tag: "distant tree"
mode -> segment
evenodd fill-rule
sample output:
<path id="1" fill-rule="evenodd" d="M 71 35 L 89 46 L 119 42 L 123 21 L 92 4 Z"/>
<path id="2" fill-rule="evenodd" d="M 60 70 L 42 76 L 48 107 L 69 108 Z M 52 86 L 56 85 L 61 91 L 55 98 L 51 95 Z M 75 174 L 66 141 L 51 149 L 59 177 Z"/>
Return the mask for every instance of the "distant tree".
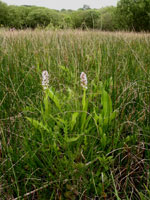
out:
<path id="1" fill-rule="evenodd" d="M 92 9 L 87 5 L 83 5 L 83 8 L 81 8 L 76 11 L 69 9 L 68 10 L 64 9 L 60 11 L 52 9 L 41 7 L 27 5 L 21 6 L 9 6 L 0 0 L 0 26 L 7 26 L 11 28 L 15 28 L 19 29 L 31 27 L 32 28 L 36 28 L 37 26 L 51 28 L 63 28 L 61 29 L 70 28 L 93 28 L 112 31 L 120 29 L 126 30 L 145 31 L 150 31 L 150 0 L 120 0 L 117 5 L 117 7 L 107 7 L 99 9 Z"/>
<path id="2" fill-rule="evenodd" d="M 82 27 L 86 28 L 84 27 L 91 28 L 95 28 L 96 23 L 97 25 L 97 21 L 99 18 L 99 14 L 97 10 L 92 10 L 93 9 L 89 10 L 84 10 L 86 11 L 80 10 L 76 11 L 72 13 L 72 17 L 73 25 L 74 28 L 84 28 Z"/>
<path id="3" fill-rule="evenodd" d="M 49 17 L 50 11 L 47 9 L 37 8 L 39 9 L 34 9 L 28 14 L 27 18 L 27 22 L 28 26 L 32 28 L 36 28 L 38 26 L 42 26 L 40 27 L 44 26 L 43 27 L 48 25 L 50 22 L 50 15 Z"/>
<path id="4" fill-rule="evenodd" d="M 103 30 L 113 31 L 117 29 L 118 29 L 118 24 L 116 18 L 116 7 L 110 6 L 108 7 L 106 7 L 99 9 L 99 19 L 97 21 L 96 28 Z"/>
<path id="5" fill-rule="evenodd" d="M 117 10 L 118 20 L 121 28 L 126 29 L 138 31 L 150 31 L 150 0 L 120 0 L 117 5 Z"/>
<path id="6" fill-rule="evenodd" d="M 30 12 L 31 12 L 32 8 L 33 7 L 17 6 L 8 6 L 8 17 L 7 15 L 8 21 L 8 26 L 12 28 L 14 27 L 18 29 L 26 28 L 28 27 L 27 24 L 27 17 Z"/>
<path id="7" fill-rule="evenodd" d="M 15 6 L 8 6 L 8 17 L 7 15 L 8 19 L 8 26 L 12 28 L 21 28 L 20 23 L 21 25 L 20 16 L 18 10 L 19 7 Z"/>
<path id="8" fill-rule="evenodd" d="M 83 11 L 84 9 L 83 8 L 79 8 L 78 11 Z"/>
<path id="9" fill-rule="evenodd" d="M 63 12 L 67 10 L 63 8 L 62 10 L 61 8 L 61 12 Z"/>
<path id="10" fill-rule="evenodd" d="M 21 6 L 28 7 L 32 7 L 32 5 L 23 5 Z"/>
<path id="11" fill-rule="evenodd" d="M 90 8 L 90 6 L 85 4 L 83 6 L 83 10 L 89 10 Z"/>
<path id="12" fill-rule="evenodd" d="M 66 10 L 69 12 L 70 12 L 74 11 L 71 9 Z"/>
<path id="13" fill-rule="evenodd" d="M 98 11 L 94 10 L 86 10 L 83 14 L 84 18 L 84 22 L 86 26 L 86 27 L 91 28 L 92 28 L 92 29 L 96 27 L 97 20 L 99 19 L 99 15 Z"/>
<path id="14" fill-rule="evenodd" d="M 8 11 L 7 7 L 8 7 L 6 3 L 3 3 L 1 0 L 0 3 L 0 25 L 2 25 L 7 26 L 8 20 L 7 15 L 8 17 Z"/>

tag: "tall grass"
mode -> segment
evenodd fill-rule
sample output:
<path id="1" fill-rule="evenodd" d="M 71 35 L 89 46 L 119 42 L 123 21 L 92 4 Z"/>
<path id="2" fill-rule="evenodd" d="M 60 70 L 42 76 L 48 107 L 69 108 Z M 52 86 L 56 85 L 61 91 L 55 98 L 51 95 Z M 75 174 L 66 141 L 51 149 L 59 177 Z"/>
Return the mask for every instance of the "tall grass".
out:
<path id="1" fill-rule="evenodd" d="M 1 146 L 0 157 L 1 161 L 0 168 L 0 183 L 1 199 L 50 199 L 145 199 L 149 199 L 149 175 L 150 107 L 150 35 L 145 33 L 141 34 L 120 32 L 116 33 L 93 31 L 15 31 L 11 32 L 3 30 L 0 33 L 0 133 Z M 100 114 L 104 107 L 102 99 L 102 83 L 104 89 L 111 99 L 113 111 L 117 110 L 117 114 L 110 124 L 106 127 L 98 121 Z M 55 96 L 55 100 L 50 93 L 47 97 L 41 85 L 41 74 L 42 70 L 48 70 L 50 77 L 50 90 Z M 82 71 L 86 73 L 88 80 L 88 88 L 85 95 L 80 83 L 80 75 Z M 59 100 L 61 110 L 55 101 Z M 82 106 L 84 101 L 86 105 Z M 46 112 L 46 104 L 48 107 Z"/>

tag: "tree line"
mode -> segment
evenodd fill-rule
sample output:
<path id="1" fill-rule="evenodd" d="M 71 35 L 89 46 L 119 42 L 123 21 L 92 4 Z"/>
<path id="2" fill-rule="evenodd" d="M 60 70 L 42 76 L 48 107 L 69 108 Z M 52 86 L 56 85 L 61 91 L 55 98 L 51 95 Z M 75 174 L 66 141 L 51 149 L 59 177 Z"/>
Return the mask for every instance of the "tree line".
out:
<path id="1" fill-rule="evenodd" d="M 135 31 L 150 31 L 150 0 L 120 0 L 116 7 L 111 6 L 98 9 L 92 9 L 87 5 L 85 5 L 81 8 L 75 11 L 71 10 L 62 9 L 61 11 L 42 7 L 24 5 L 22 6 L 16 6 L 8 5 L 0 0 L 0 27 L 6 27 L 18 29 L 34 28 L 57 29 L 96 29 L 110 31 L 120 30 Z"/>

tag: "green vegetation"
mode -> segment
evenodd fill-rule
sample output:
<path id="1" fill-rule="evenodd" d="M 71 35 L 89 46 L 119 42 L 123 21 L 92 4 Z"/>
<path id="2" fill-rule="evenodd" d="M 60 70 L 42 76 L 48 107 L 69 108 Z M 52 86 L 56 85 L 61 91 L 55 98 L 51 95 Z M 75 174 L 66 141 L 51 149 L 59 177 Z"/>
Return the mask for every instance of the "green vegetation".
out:
<path id="1" fill-rule="evenodd" d="M 150 137 L 150 67 L 150 34 L 122 33 L 108 33 L 96 31 L 62 31 L 28 30 L 12 31 L 0 30 L 0 135 L 0 199 L 35 199 L 39 200 L 56 199 L 136 199 L 150 199 L 149 174 L 149 159 L 150 153 L 149 149 Z M 49 86 L 45 91 L 42 86 L 42 73 L 46 69 L 49 74 Z M 87 89 L 81 88 L 80 76 L 81 72 L 85 72 L 87 76 Z"/>
<path id="2" fill-rule="evenodd" d="M 118 3 L 117 9 L 118 15 L 120 19 L 120 25 L 124 28 L 126 27 L 127 30 L 142 31 L 149 31 L 150 29 L 150 1 L 148 0 L 120 0 Z"/>
<path id="3" fill-rule="evenodd" d="M 92 29 L 96 29 L 108 31 L 124 30 L 126 31 L 130 30 L 135 31 L 150 31 L 150 0 L 120 0 L 116 7 L 111 6 L 98 9 L 91 9 L 88 5 L 84 5 L 83 8 L 79 8 L 78 10 L 68 10 L 62 9 L 61 11 L 57 10 L 54 10 L 42 7 L 30 6 L 25 5 L 23 6 L 9 6 L 1 1 L 0 2 L 0 26 L 4 27 L 20 29 L 33 28 L 31 29 L 40 28 L 48 30 L 69 29 L 85 29 L 83 30 Z"/>

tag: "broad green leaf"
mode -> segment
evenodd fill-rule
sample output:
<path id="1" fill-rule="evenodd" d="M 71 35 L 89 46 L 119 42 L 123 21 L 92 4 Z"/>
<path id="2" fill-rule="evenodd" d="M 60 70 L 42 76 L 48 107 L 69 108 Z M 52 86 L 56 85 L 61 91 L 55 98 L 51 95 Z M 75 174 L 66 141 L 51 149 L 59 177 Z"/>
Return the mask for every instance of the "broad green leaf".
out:
<path id="1" fill-rule="evenodd" d="M 44 98 L 44 104 L 45 110 L 45 114 L 47 117 L 49 110 L 49 106 L 48 95 L 47 92 Z"/>
<path id="2" fill-rule="evenodd" d="M 66 72 L 71 72 L 68 70 L 70 69 L 66 67 L 61 65 L 60 67 L 59 65 L 59 68 Z"/>
<path id="3" fill-rule="evenodd" d="M 68 98 L 69 100 L 73 98 L 75 95 L 73 91 L 73 89 L 72 91 L 69 87 L 68 90 Z"/>
<path id="4" fill-rule="evenodd" d="M 87 102 L 86 97 L 86 90 L 84 89 L 82 100 L 83 111 L 87 111 L 87 103 L 86 100 Z"/>
<path id="5" fill-rule="evenodd" d="M 72 131 L 76 123 L 76 120 L 79 114 L 80 113 L 76 112 L 72 114 L 72 119 L 70 123 L 71 128 L 71 132 Z"/>
<path id="6" fill-rule="evenodd" d="M 97 114 L 95 110 L 94 111 L 94 119 L 97 124 L 98 119 L 99 121 L 99 116 Z"/>
<path id="7" fill-rule="evenodd" d="M 82 108 L 83 106 L 82 110 L 83 112 L 81 116 L 81 133 L 83 130 L 85 125 L 87 113 L 88 104 L 88 100 L 86 98 L 86 91 L 84 88 L 84 91 L 82 99 Z"/>
<path id="8" fill-rule="evenodd" d="M 35 108 L 30 106 L 26 106 L 23 110 L 24 111 L 30 112 L 28 111 L 34 112 L 36 109 Z"/>
<path id="9" fill-rule="evenodd" d="M 50 98 L 55 104 L 60 111 L 61 109 L 61 107 L 60 102 L 56 95 L 55 95 L 51 89 L 48 90 L 48 95 Z"/>
<path id="10" fill-rule="evenodd" d="M 88 126 L 92 116 L 90 115 L 88 115 L 88 116 L 85 123 L 85 128 L 86 128 L 90 127 Z"/>
<path id="11" fill-rule="evenodd" d="M 36 71 L 41 74 L 41 70 L 40 65 L 38 59 L 36 62 Z"/>
<path id="12" fill-rule="evenodd" d="M 101 144 L 103 148 L 105 148 L 107 143 L 107 137 L 105 133 L 104 132 L 101 136 L 101 137 L 100 141 L 101 139 Z"/>
<path id="13" fill-rule="evenodd" d="M 98 127 L 100 135 L 101 137 L 103 133 L 103 132 L 102 128 L 100 126 Z"/>
<path id="14" fill-rule="evenodd" d="M 113 120 L 117 117 L 118 113 L 118 110 L 115 110 L 112 114 L 111 112 L 109 117 L 104 118 L 104 123 L 103 121 L 104 125 L 106 125 L 110 124 L 112 120 Z"/>
<path id="15" fill-rule="evenodd" d="M 104 117 L 103 119 L 102 114 L 99 114 L 99 123 L 102 127 L 104 119 Z"/>
<path id="16" fill-rule="evenodd" d="M 101 98 L 101 103 L 103 106 L 103 110 L 102 111 L 104 119 L 105 117 L 109 117 L 112 112 L 112 102 L 110 97 L 108 93 L 103 89 L 102 91 Z"/>
<path id="17" fill-rule="evenodd" d="M 27 117 L 25 118 L 29 121 L 30 121 L 31 124 L 37 129 L 42 129 L 47 131 L 48 132 L 49 132 L 49 128 L 48 130 L 47 125 L 46 127 L 43 123 L 31 118 Z"/>
<path id="18" fill-rule="evenodd" d="M 67 138 L 69 137 L 65 138 L 66 142 L 68 142 L 68 143 L 77 141 L 81 136 L 81 135 L 76 136 L 78 137 Z"/>
<path id="19" fill-rule="evenodd" d="M 61 118 L 57 118 L 59 117 L 55 118 L 57 123 L 58 121 L 62 123 L 62 124 L 66 124 L 67 122 L 67 121 Z"/>
<path id="20" fill-rule="evenodd" d="M 49 117 L 56 122 L 59 127 L 62 128 L 66 123 L 66 121 L 62 119 L 57 117 L 58 118 L 51 116 L 53 115 L 49 114 Z"/>

